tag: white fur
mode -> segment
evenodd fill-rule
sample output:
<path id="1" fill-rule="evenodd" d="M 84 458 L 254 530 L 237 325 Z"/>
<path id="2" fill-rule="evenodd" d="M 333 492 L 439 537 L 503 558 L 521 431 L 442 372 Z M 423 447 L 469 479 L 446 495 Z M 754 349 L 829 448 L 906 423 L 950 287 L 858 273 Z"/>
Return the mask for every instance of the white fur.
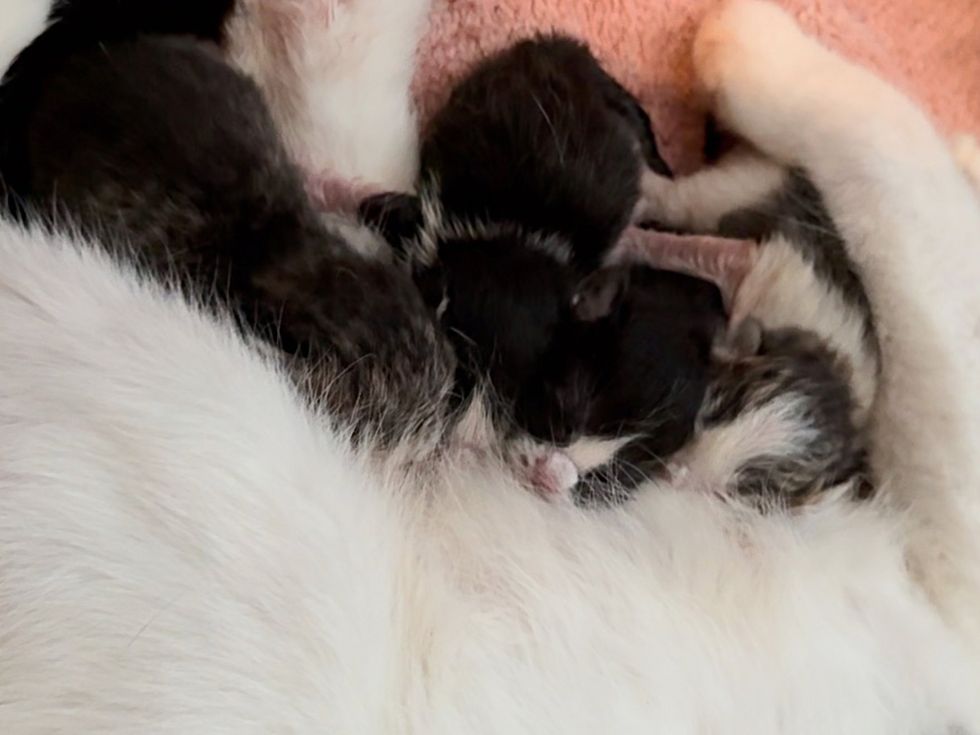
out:
<path id="1" fill-rule="evenodd" d="M 227 36 L 230 59 L 256 80 L 268 98 L 285 143 L 298 162 L 315 175 L 322 172 L 390 190 L 411 190 L 417 173 L 418 131 L 410 90 L 416 46 L 428 13 L 429 0 L 241 0 L 228 26 Z"/>
<path id="2" fill-rule="evenodd" d="M 897 90 L 805 37 L 786 14 L 771 4 L 747 1 L 729 3 L 701 28 L 695 48 L 695 66 L 724 123 L 782 164 L 803 166 L 815 182 L 859 269 L 873 306 L 881 344 L 882 370 L 874 414 L 872 461 L 894 506 L 908 511 L 916 522 L 907 539 L 909 564 L 944 613 L 967 634 L 971 646 L 980 655 L 980 460 L 980 389 L 976 377 L 980 362 L 980 293 L 975 285 L 980 281 L 980 206 L 946 145 L 924 114 Z"/>
<path id="3" fill-rule="evenodd" d="M 883 336 L 884 384 L 874 407 L 877 468 L 890 472 L 891 487 L 879 504 L 828 503 L 788 516 L 757 514 L 718 502 L 693 486 L 651 488 L 626 508 L 591 513 L 543 502 L 524 490 L 505 467 L 461 461 L 406 485 L 394 468 L 366 463 L 294 396 L 284 377 L 224 325 L 64 238 L 0 227 L 0 733 L 182 733 L 674 733 L 922 735 L 980 731 L 980 653 L 968 647 L 977 613 L 976 462 L 970 451 L 976 392 L 956 362 L 969 297 L 952 271 L 963 267 L 961 246 L 980 229 L 963 198 L 969 187 L 918 112 L 881 82 L 817 48 L 767 5 L 741 0 L 701 31 L 697 64 L 738 131 L 772 154 L 801 150 L 826 192 L 836 183 L 850 196 L 828 198 L 862 264 Z M 825 85 L 779 78 L 785 65 Z"/>
<path id="4" fill-rule="evenodd" d="M 4 0 L 0 6 L 0 80 L 18 54 L 46 28 L 54 0 Z"/>
<path id="5" fill-rule="evenodd" d="M 850 383 L 858 409 L 858 418 L 862 423 L 872 403 L 877 385 L 878 360 L 866 341 L 863 313 L 852 305 L 845 303 L 840 292 L 818 277 L 793 246 L 780 236 L 775 236 L 762 245 L 754 265 L 739 288 L 733 311 L 733 323 L 750 316 L 758 320 L 764 328 L 803 327 L 814 332 L 849 362 L 851 368 Z"/>
<path id="6" fill-rule="evenodd" d="M 695 439 L 672 459 L 679 466 L 684 468 L 686 479 L 712 492 L 723 494 L 730 489 L 729 484 L 738 479 L 738 471 L 752 460 L 757 465 L 762 456 L 778 457 L 790 454 L 799 456 L 814 439 L 814 430 L 808 427 L 806 407 L 798 397 L 787 396 L 766 403 L 757 408 L 745 410 L 734 421 L 719 427 L 712 427 L 699 432 Z"/>
<path id="7" fill-rule="evenodd" d="M 4 224 L 0 232 L 0 577 L 3 581 L 0 622 L 0 732 L 199 733 L 297 732 L 378 733 L 646 732 L 817 733 L 939 733 L 950 722 L 980 725 L 976 672 L 905 572 L 901 521 L 870 506 L 821 508 L 793 519 L 744 514 L 697 493 L 661 488 L 622 510 L 595 515 L 540 502 L 502 468 L 457 463 L 448 475 L 411 488 L 361 465 L 329 428 L 303 408 L 280 375 L 223 326 L 85 250 L 35 231 L 26 235 Z"/>
<path id="8" fill-rule="evenodd" d="M 953 151 L 960 166 L 969 179 L 975 190 L 980 194 L 980 143 L 973 135 L 962 134 L 955 137 L 953 141 Z"/>
<path id="9" fill-rule="evenodd" d="M 649 170 L 644 173 L 641 185 L 641 197 L 633 217 L 634 221 L 655 220 L 694 232 L 716 232 L 723 215 L 757 205 L 782 188 L 786 184 L 787 174 L 785 167 L 749 149 L 738 149 L 722 158 L 716 165 L 677 179 L 671 179 Z"/>

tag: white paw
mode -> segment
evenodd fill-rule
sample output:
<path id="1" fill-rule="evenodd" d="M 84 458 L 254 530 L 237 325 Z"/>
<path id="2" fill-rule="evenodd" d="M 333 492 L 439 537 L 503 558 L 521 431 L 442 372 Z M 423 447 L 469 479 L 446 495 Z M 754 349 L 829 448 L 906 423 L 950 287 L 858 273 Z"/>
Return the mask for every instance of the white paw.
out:
<path id="1" fill-rule="evenodd" d="M 719 120 L 728 127 L 750 139 L 754 137 L 756 120 L 792 93 L 822 52 L 822 47 L 804 33 L 790 15 L 775 4 L 761 0 L 728 0 L 703 21 L 696 37 L 693 52 L 694 65 L 701 85 L 712 100 Z"/>
<path id="2" fill-rule="evenodd" d="M 807 50 L 812 43 L 789 14 L 773 3 L 762 0 L 726 0 L 718 9 L 707 16 L 697 34 L 694 46 L 694 63 L 700 82 L 708 93 L 718 92 L 741 71 L 781 73 L 785 63 L 793 63 L 798 51 Z"/>
<path id="3" fill-rule="evenodd" d="M 660 174 L 648 169 L 643 172 L 641 180 L 641 194 L 634 209 L 631 221 L 638 224 L 650 221 L 654 221 L 664 224 L 674 224 L 670 222 L 664 222 L 666 212 L 662 204 L 669 196 L 675 182 Z"/>

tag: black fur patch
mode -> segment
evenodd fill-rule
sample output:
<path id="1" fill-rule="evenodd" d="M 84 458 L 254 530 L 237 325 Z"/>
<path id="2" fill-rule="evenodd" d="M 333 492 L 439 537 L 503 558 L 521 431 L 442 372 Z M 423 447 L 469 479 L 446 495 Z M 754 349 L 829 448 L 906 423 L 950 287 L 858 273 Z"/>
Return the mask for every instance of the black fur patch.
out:
<path id="1" fill-rule="evenodd" d="M 453 353 L 405 269 L 359 256 L 339 234 L 326 228 L 307 200 L 299 173 L 285 155 L 259 89 L 220 58 L 213 46 L 189 37 L 147 36 L 130 41 L 108 42 L 56 57 L 37 67 L 21 66 L 18 86 L 31 85 L 30 106 L 16 110 L 24 126 L 4 129 L 6 149 L 18 149 L 23 164 L 11 181 L 23 211 L 54 215 L 56 225 L 74 225 L 97 237 L 121 257 L 133 258 L 163 278 L 177 276 L 207 302 L 216 298 L 237 311 L 246 326 L 289 352 L 298 378 L 327 400 L 333 417 L 354 422 L 355 428 L 383 440 L 395 440 L 444 408 L 454 369 Z M 3 99 L 3 112 L 13 102 Z"/>
<path id="2" fill-rule="evenodd" d="M 547 36 L 521 42 L 481 62 L 454 90 L 446 106 L 435 117 L 421 147 L 422 184 L 437 180 L 442 202 L 449 216 L 482 221 L 519 223 L 528 230 L 559 234 L 572 244 L 577 264 L 586 272 L 595 267 L 628 224 L 639 195 L 639 181 L 644 159 L 657 171 L 669 171 L 656 149 L 648 118 L 634 98 L 603 70 L 586 46 L 567 37 Z"/>
<path id="3" fill-rule="evenodd" d="M 769 405 L 793 403 L 797 411 L 791 419 L 797 424 L 794 433 L 798 439 L 805 439 L 798 451 L 762 452 L 737 470 L 733 489 L 739 494 L 790 505 L 802 504 L 824 489 L 867 476 L 866 435 L 854 424 L 855 406 L 848 379 L 850 368 L 813 333 L 793 328 L 764 332 L 760 354 L 720 366 L 712 383 L 699 423 L 704 428 L 723 427 L 745 414 Z M 868 491 L 864 486 L 856 490 L 862 494 Z"/>
<path id="4" fill-rule="evenodd" d="M 8 207 L 13 214 L 23 217 L 27 214 L 20 206 L 23 189 L 28 185 L 30 163 L 24 157 L 19 143 L 25 138 L 28 121 L 24 116 L 34 109 L 43 90 L 38 81 L 53 73 L 70 57 L 106 45 L 149 35 L 183 35 L 213 42 L 221 41 L 225 22 L 235 6 L 235 0 L 60 0 L 52 10 L 49 28 L 22 52 L 7 71 L 0 86 L 0 171 Z"/>
<path id="5" fill-rule="evenodd" d="M 635 435 L 609 463 L 585 475 L 574 493 L 582 504 L 610 502 L 625 498 L 643 480 L 662 471 L 665 461 L 691 439 L 713 375 L 712 349 L 726 322 L 721 293 L 713 284 L 685 275 L 637 266 L 629 267 L 626 291 L 609 317 L 596 326 L 604 335 L 601 354 L 595 355 L 596 387 L 583 433 L 588 436 L 609 438 Z"/>

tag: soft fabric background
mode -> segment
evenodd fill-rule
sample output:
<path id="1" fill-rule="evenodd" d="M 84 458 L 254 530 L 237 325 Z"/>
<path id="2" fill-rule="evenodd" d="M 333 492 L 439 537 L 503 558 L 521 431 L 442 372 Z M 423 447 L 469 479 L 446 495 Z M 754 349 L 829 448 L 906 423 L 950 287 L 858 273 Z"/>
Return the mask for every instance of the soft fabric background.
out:
<path id="1" fill-rule="evenodd" d="M 539 31 L 560 30 L 586 39 L 608 70 L 636 94 L 651 114 L 666 158 L 681 171 L 698 166 L 702 133 L 702 107 L 693 87 L 693 72 L 688 55 L 697 23 L 718 0 L 434 0 L 430 28 L 420 50 L 415 92 L 423 122 L 445 98 L 453 82 L 476 60 L 513 40 Z M 829 45 L 877 70 L 923 103 L 944 131 L 980 133 L 980 0 L 783 0 L 782 4 L 795 13 L 805 27 Z"/>

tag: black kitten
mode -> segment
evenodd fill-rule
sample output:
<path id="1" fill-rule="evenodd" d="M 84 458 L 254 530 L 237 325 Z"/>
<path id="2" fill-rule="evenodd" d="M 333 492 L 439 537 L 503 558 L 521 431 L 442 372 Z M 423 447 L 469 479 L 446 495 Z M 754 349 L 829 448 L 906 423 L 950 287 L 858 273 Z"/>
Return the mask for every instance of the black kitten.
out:
<path id="1" fill-rule="evenodd" d="M 421 146 L 421 184 L 437 186 L 442 207 L 451 219 L 519 223 L 530 231 L 558 234 L 572 245 L 574 264 L 585 272 L 593 269 L 630 222 L 640 191 L 640 178 L 645 166 L 665 175 L 670 171 L 660 156 L 647 115 L 633 96 L 605 71 L 583 43 L 556 34 L 523 41 L 481 62 L 453 91 L 449 101 L 434 118 Z"/>
<path id="2" fill-rule="evenodd" d="M 716 369 L 714 354 L 727 335 L 726 318 L 720 291 L 713 284 L 685 275 L 637 266 L 618 266 L 597 271 L 584 282 L 576 295 L 575 314 L 601 334 L 602 349 L 592 369 L 596 380 L 580 435 L 591 438 L 629 438 L 610 461 L 586 474 L 575 491 L 579 503 L 607 502 L 625 498 L 644 480 L 663 471 L 667 459 L 689 442 L 693 435 Z"/>
<path id="3" fill-rule="evenodd" d="M 217 43 L 222 39 L 224 24 L 234 8 L 234 0 L 62 0 L 52 8 L 48 29 L 20 53 L 4 76 L 0 91 L 0 170 L 8 196 L 21 196 L 28 183 L 30 165 L 20 144 L 26 137 L 29 117 L 43 91 L 37 82 L 54 71 L 72 55 L 105 44 L 134 39 L 143 35 L 184 35 Z M 25 212 L 16 210 L 17 200 L 7 203 L 19 215 Z"/>
<path id="4" fill-rule="evenodd" d="M 641 172 L 647 167 L 666 174 L 668 169 L 659 155 L 649 119 L 636 100 L 599 65 L 586 46 L 568 37 L 550 36 L 524 41 L 483 61 L 455 88 L 446 106 L 436 116 L 422 144 L 420 184 L 427 206 L 409 195 L 383 195 L 364 202 L 360 214 L 413 262 L 418 282 L 423 286 L 462 358 L 458 379 L 463 393 L 488 380 L 500 410 L 522 429 L 543 440 L 564 444 L 581 432 L 595 381 L 591 357 L 602 337 L 574 317 L 569 306 L 578 281 L 598 264 L 629 223 L 638 198 Z"/>
<path id="5" fill-rule="evenodd" d="M 221 60 L 214 45 L 192 36 L 213 36 L 215 25 L 183 22 L 192 3 L 150 4 L 163 14 L 130 14 L 117 3 L 98 2 L 69 4 L 65 17 L 21 56 L 0 100 L 0 119 L 15 121 L 1 130 L 5 154 L 0 170 L 19 214 L 54 217 L 54 224 L 78 228 L 165 279 L 178 278 L 204 300 L 218 298 L 237 313 L 246 326 L 292 354 L 298 375 L 325 390 L 333 412 L 384 438 L 395 439 L 443 404 L 453 370 L 452 354 L 407 272 L 392 265 L 360 256 L 339 233 L 327 228 L 308 202 L 299 173 L 286 156 L 260 92 L 252 82 Z M 97 36 L 102 20 L 110 31 L 105 39 Z M 156 31 L 186 31 L 180 38 Z M 115 19 L 103 15 L 110 9 L 121 14 Z"/>

